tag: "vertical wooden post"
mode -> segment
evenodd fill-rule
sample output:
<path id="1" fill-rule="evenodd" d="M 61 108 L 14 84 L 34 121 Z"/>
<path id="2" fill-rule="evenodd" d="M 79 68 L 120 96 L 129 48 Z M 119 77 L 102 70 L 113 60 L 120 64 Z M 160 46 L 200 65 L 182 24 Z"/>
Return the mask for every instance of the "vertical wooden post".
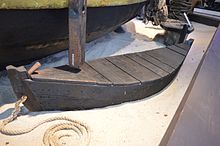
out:
<path id="1" fill-rule="evenodd" d="M 86 22 L 87 4 L 87 0 L 69 0 L 69 65 L 78 68 L 85 62 L 85 51 L 86 33 Z M 74 54 L 74 62 L 73 64 L 72 58 Z"/>

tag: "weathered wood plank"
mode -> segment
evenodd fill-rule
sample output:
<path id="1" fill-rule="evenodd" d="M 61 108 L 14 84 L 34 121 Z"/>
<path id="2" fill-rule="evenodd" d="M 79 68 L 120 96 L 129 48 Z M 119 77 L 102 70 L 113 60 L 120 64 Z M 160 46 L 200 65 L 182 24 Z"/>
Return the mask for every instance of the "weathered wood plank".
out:
<path id="1" fill-rule="evenodd" d="M 180 48 L 174 45 L 170 46 L 167 46 L 167 48 L 182 55 L 185 56 L 187 55 L 188 51 Z"/>
<path id="2" fill-rule="evenodd" d="M 38 71 L 38 74 L 36 74 L 34 80 L 47 80 L 48 82 L 52 82 L 53 80 L 57 81 L 61 81 L 61 82 L 65 81 L 70 82 L 83 83 L 85 84 L 90 83 L 109 84 L 111 84 L 111 82 L 97 72 L 87 64 L 85 62 L 81 68 L 81 70 L 68 66 L 62 66 L 58 68 L 51 68 L 45 69 L 42 71 Z"/>
<path id="3" fill-rule="evenodd" d="M 62 66 L 62 67 L 46 69 L 42 71 L 38 71 L 39 74 L 35 74 L 34 80 L 46 80 L 49 82 L 55 81 L 62 82 L 71 82 L 83 84 L 117 84 L 119 85 L 134 84 L 142 82 L 151 81 L 167 75 L 171 73 L 179 67 L 184 59 L 183 53 L 186 51 L 178 49 L 177 50 L 182 53 L 177 53 L 176 51 L 170 50 L 172 49 L 176 49 L 176 47 L 170 47 L 170 49 L 166 48 L 164 48 L 143 52 L 130 54 L 111 57 L 104 59 L 93 60 L 83 64 L 80 69 L 68 66 Z"/>
<path id="4" fill-rule="evenodd" d="M 139 83 L 139 81 L 134 78 L 116 66 L 107 60 L 105 59 L 99 59 L 97 60 L 96 60 L 88 62 L 89 65 L 91 66 L 98 72 L 104 76 L 114 84 L 130 84 Z"/>
<path id="5" fill-rule="evenodd" d="M 174 68 L 177 68 L 184 59 L 185 58 L 184 56 L 177 53 L 166 48 L 161 48 L 163 49 L 157 49 L 146 52 L 144 52 L 151 56 L 158 59 L 159 60 Z"/>
<path id="6" fill-rule="evenodd" d="M 182 44 L 176 44 L 174 45 L 182 49 L 187 51 L 188 52 L 191 46 L 184 43 L 180 43 Z"/>
<path id="7" fill-rule="evenodd" d="M 123 56 L 118 56 L 106 58 L 108 60 L 118 67 L 126 72 L 135 78 L 142 82 L 151 81 L 159 78 L 161 77 L 150 70 L 141 65 L 127 57 L 122 55 Z"/>
<path id="8" fill-rule="evenodd" d="M 163 70 L 157 66 L 148 61 L 136 54 L 130 54 L 126 55 L 126 56 L 133 60 L 149 69 L 160 76 L 163 77 L 169 74 L 169 73 Z"/>
<path id="9" fill-rule="evenodd" d="M 144 52 L 140 52 L 142 53 L 138 53 L 136 54 L 148 61 L 157 66 L 163 70 L 169 73 L 172 73 L 174 70 L 175 69 L 171 67 L 157 59 L 152 57 Z"/>
<path id="10" fill-rule="evenodd" d="M 95 83 L 102 83 L 100 84 L 104 83 L 107 84 L 105 83 L 110 84 L 112 83 L 102 75 L 95 70 L 86 63 L 84 64 L 83 65 L 81 69 L 82 73 L 83 73 L 89 77 L 87 78 L 91 78 L 95 81 L 97 82 Z"/>
<path id="11" fill-rule="evenodd" d="M 75 68 L 79 68 L 85 61 L 85 51 L 86 33 L 86 14 L 87 8 L 86 6 L 87 0 L 69 0 L 69 65 L 72 66 L 72 64 Z M 73 65 L 72 58 L 74 54 L 74 63 Z"/>

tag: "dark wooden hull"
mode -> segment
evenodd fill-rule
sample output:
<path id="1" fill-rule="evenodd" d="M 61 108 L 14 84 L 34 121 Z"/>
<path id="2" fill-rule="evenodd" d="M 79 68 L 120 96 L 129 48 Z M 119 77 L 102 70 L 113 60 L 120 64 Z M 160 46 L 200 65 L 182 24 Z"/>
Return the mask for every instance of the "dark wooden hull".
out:
<path id="1" fill-rule="evenodd" d="M 20 65 L 24 63 L 29 63 L 26 61 L 32 61 L 41 58 L 50 54 L 58 52 L 68 48 L 68 9 L 44 9 L 42 10 L 0 10 L 0 18 L 1 22 L 0 29 L 0 69 L 4 69 L 7 65 L 11 64 L 16 65 Z M 119 6 L 97 7 L 88 7 L 87 28 L 87 42 L 91 41 L 115 29 L 126 22 L 135 17 L 138 12 L 143 5 L 143 3 L 138 3 L 134 4 Z"/>
<path id="2" fill-rule="evenodd" d="M 14 91 L 18 98 L 24 95 L 28 96 L 28 100 L 26 101 L 25 105 L 30 111 L 53 110 L 72 110 L 87 109 L 103 107 L 141 99 L 148 97 L 162 90 L 174 79 L 180 68 L 190 48 L 188 45 L 182 44 L 183 45 L 172 46 L 165 48 L 113 57 L 109 57 L 88 62 L 84 64 L 80 70 L 64 66 L 56 68 L 50 68 L 38 71 L 34 74 L 30 75 L 27 74 L 27 70 L 23 67 L 18 68 L 11 66 L 7 67 L 9 77 Z"/>

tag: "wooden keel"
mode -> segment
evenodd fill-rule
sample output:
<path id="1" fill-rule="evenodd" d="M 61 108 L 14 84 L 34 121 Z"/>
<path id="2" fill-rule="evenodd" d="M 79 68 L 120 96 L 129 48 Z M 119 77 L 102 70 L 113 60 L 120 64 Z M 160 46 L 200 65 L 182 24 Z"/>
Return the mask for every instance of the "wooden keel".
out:
<path id="1" fill-rule="evenodd" d="M 84 63 L 79 69 L 68 66 L 63 66 L 55 68 L 51 68 L 40 70 L 29 76 L 23 76 L 27 73 L 22 66 L 22 70 L 9 65 L 7 68 L 13 88 L 18 98 L 22 95 L 28 95 L 28 102 L 24 104 L 30 111 L 51 110 L 78 110 L 96 108 L 108 106 L 136 100 L 142 99 L 157 93 L 162 90 L 174 79 L 180 68 L 190 48 L 190 45 L 180 44 L 158 49 L 136 53 L 104 58 Z"/>

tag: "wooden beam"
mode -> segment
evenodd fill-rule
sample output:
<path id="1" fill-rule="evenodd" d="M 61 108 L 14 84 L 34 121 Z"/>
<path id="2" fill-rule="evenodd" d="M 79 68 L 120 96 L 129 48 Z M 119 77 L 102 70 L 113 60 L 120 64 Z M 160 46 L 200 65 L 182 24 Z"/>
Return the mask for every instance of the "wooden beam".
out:
<path id="1" fill-rule="evenodd" d="M 69 64 L 70 66 L 74 66 L 76 68 L 80 68 L 80 67 L 85 61 L 85 51 L 86 33 L 86 14 L 87 10 L 86 3 L 87 5 L 87 0 L 69 0 Z M 74 54 L 74 64 L 72 60 Z"/>

